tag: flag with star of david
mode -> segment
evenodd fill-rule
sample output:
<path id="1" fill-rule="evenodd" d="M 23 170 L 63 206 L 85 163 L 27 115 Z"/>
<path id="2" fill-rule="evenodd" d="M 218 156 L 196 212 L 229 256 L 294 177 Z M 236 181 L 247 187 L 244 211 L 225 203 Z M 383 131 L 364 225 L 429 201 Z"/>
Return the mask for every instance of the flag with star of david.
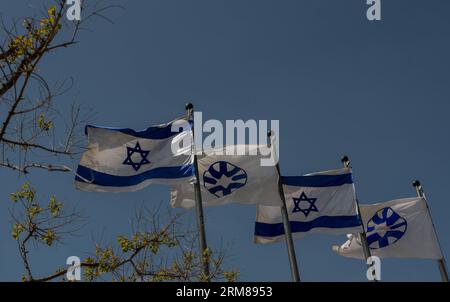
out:
<path id="1" fill-rule="evenodd" d="M 439 259 L 443 258 L 432 223 L 425 199 L 418 197 L 388 201 L 382 203 L 367 205 L 360 205 L 361 217 L 366 229 L 366 235 L 371 255 L 383 258 L 408 258 Z M 342 256 L 359 259 L 364 259 L 364 255 L 359 234 L 347 234 L 348 240 L 342 246 L 333 246 L 333 250 Z"/>
<path id="2" fill-rule="evenodd" d="M 171 184 L 186 180 L 193 176 L 193 158 L 191 150 L 192 134 L 190 123 L 183 119 L 178 119 L 169 123 L 150 127 L 141 131 L 137 131 L 127 128 L 117 128 L 93 126 L 86 126 L 86 133 L 88 137 L 88 150 L 83 154 L 78 167 L 75 180 L 76 188 L 84 191 L 99 192 L 127 192 L 139 190 L 152 183 L 165 184 Z M 176 148 L 172 148 L 175 144 Z"/>
<path id="3" fill-rule="evenodd" d="M 358 214 L 354 187 L 351 170 L 345 167 L 342 169 L 315 173 L 302 176 L 282 177 L 283 189 L 293 238 L 300 238 L 311 233 L 344 234 L 354 231 L 362 231 L 360 220 Z M 271 243 L 284 240 L 284 230 L 280 208 L 276 207 L 259 205 L 257 210 L 254 242 L 259 243 Z"/>
<path id="4" fill-rule="evenodd" d="M 207 150 L 197 156 L 199 171 L 200 184 L 203 206 L 221 205 L 231 203 L 278 205 L 282 204 L 278 189 L 278 173 L 275 166 L 261 166 L 261 159 L 266 157 L 261 154 L 268 154 L 269 150 L 267 146 L 249 145 L 235 145 Z M 195 200 L 194 187 L 192 183 L 187 182 L 173 185 L 171 191 L 171 203 L 172 207 L 189 209 L 195 207 Z M 233 148 L 234 154 L 247 154 L 245 155 L 228 155 Z"/>

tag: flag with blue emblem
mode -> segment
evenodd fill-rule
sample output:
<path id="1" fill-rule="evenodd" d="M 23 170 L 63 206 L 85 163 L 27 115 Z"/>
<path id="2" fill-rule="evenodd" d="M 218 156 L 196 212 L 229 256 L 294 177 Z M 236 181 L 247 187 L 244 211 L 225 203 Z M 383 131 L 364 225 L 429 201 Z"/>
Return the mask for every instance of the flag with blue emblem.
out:
<path id="1" fill-rule="evenodd" d="M 278 173 L 275 166 L 261 166 L 261 159 L 265 158 L 264 154 L 270 154 L 271 149 L 267 146 L 249 145 L 235 145 L 207 150 L 204 150 L 197 158 L 203 206 L 220 205 L 230 203 L 280 205 L 281 201 L 278 189 Z M 172 186 L 171 195 L 171 206 L 177 208 L 185 208 L 189 209 L 195 206 L 194 179 L 189 183 L 182 183 Z"/>
<path id="2" fill-rule="evenodd" d="M 407 258 L 440 259 L 443 257 L 439 246 L 437 237 L 433 227 L 431 219 L 426 202 L 422 197 L 415 197 L 395 200 L 371 205 L 360 205 L 361 217 L 366 229 L 366 234 L 368 245 L 372 255 L 382 258 Z M 334 246 L 333 250 L 342 256 L 359 259 L 365 259 L 359 234 L 349 234 L 347 242 L 340 246 Z"/>
<path id="3" fill-rule="evenodd" d="M 316 233 L 343 234 L 354 231 L 358 232 L 362 230 L 358 214 L 354 187 L 351 170 L 345 167 L 344 169 L 335 170 L 315 173 L 302 176 L 282 177 L 283 189 L 293 238 L 300 238 L 308 234 Z M 258 206 L 255 227 L 255 243 L 273 243 L 284 239 L 284 230 L 280 208 L 268 206 Z"/>
<path id="4" fill-rule="evenodd" d="M 94 192 L 128 192 L 138 190 L 152 183 L 169 184 L 185 180 L 193 176 L 193 158 L 191 150 L 192 134 L 190 124 L 181 118 L 169 123 L 150 127 L 139 132 L 128 128 L 117 128 L 93 126 L 86 126 L 86 133 L 88 137 L 88 150 L 83 154 L 78 167 L 75 182 L 77 189 Z"/>

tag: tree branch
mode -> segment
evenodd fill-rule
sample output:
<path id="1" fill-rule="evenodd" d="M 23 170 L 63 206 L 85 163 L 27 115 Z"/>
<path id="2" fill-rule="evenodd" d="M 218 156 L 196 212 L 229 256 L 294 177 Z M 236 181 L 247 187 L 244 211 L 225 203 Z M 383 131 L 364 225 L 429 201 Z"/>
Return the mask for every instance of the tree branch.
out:
<path id="1" fill-rule="evenodd" d="M 26 149 L 28 148 L 32 148 L 39 149 L 52 153 L 57 154 L 69 155 L 73 154 L 70 151 L 66 150 L 59 150 L 46 147 L 38 144 L 30 143 L 23 141 L 16 141 L 5 138 L 1 138 L 0 141 L 2 141 L 6 143 L 22 147 Z"/>

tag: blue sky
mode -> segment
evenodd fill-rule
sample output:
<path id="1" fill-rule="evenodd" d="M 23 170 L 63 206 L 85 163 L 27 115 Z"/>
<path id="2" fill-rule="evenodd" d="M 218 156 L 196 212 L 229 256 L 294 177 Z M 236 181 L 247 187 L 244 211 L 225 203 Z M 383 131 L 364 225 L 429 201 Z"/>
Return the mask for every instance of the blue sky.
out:
<path id="1" fill-rule="evenodd" d="M 421 1 L 412 0 L 382 1 L 382 22 L 367 22 L 365 1 L 301 0 L 151 0 L 147 1 L 123 1 L 124 10 L 113 10 L 109 14 L 116 24 L 112 25 L 98 19 L 90 24 L 91 31 L 83 31 L 78 45 L 54 54 L 40 65 L 51 82 L 72 76 L 75 81 L 73 89 L 59 100 L 63 109 L 74 100 L 93 109 L 96 124 L 140 129 L 169 120 L 184 113 L 184 104 L 190 99 L 207 119 L 280 119 L 280 164 L 284 175 L 295 175 L 341 167 L 340 156 L 347 153 L 352 161 L 357 192 L 362 203 L 372 203 L 416 195 L 410 181 L 418 177 L 423 183 L 445 256 L 450 254 L 449 192 L 450 166 L 449 116 L 450 108 L 450 37 L 449 2 L 443 0 Z M 66 244 L 49 249 L 41 247 L 33 251 L 30 262 L 35 273 L 44 275 L 65 264 L 66 257 L 73 255 L 84 256 L 93 250 L 93 242 L 100 238 L 104 241 L 114 240 L 117 235 L 127 233 L 136 208 L 143 204 L 150 208 L 168 202 L 169 188 L 162 186 L 151 186 L 139 192 L 123 194 L 95 194 L 76 191 L 73 185 L 73 175 L 34 171 L 26 177 L 0 168 L 1 191 L 0 216 L 0 280 L 19 280 L 24 271 L 15 243 L 10 235 L 8 195 L 28 180 L 39 189 L 43 197 L 54 194 L 66 203 L 84 210 L 89 219 L 81 237 L 67 239 Z M 290 281 L 290 273 L 284 244 L 256 245 L 252 243 L 255 210 L 253 206 L 230 205 L 205 209 L 208 242 L 212 247 L 231 246 L 226 267 L 239 269 L 241 281 Z M 365 266 L 364 262 L 339 257 L 331 251 L 331 245 L 344 242 L 345 236 L 314 235 L 294 242 L 302 278 L 306 281 L 365 281 Z M 401 260 L 387 259 L 382 261 L 382 279 L 386 281 L 440 281 L 436 263 L 428 260 Z M 34 14 L 40 5 L 30 0 L 2 1 L 0 11 L 4 17 L 19 17 Z M 64 162 L 75 168 L 79 158 Z M 194 225 L 194 211 L 188 220 Z"/>

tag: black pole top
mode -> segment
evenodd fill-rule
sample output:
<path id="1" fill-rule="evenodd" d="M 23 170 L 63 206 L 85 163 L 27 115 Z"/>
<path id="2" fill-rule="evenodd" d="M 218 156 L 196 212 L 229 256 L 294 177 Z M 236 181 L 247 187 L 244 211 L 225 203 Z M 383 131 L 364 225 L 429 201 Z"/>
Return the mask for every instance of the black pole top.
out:
<path id="1" fill-rule="evenodd" d="M 349 161 L 349 160 L 348 156 L 344 155 L 341 157 L 341 162 L 344 163 L 350 162 Z"/>
<path id="2" fill-rule="evenodd" d="M 416 180 L 415 179 L 412 183 L 414 187 L 418 187 L 422 185 L 421 184 L 420 181 Z"/>
<path id="3" fill-rule="evenodd" d="M 189 102 L 190 103 L 186 103 L 185 108 L 187 110 L 192 110 L 194 106 L 193 105 L 193 104 Z"/>

